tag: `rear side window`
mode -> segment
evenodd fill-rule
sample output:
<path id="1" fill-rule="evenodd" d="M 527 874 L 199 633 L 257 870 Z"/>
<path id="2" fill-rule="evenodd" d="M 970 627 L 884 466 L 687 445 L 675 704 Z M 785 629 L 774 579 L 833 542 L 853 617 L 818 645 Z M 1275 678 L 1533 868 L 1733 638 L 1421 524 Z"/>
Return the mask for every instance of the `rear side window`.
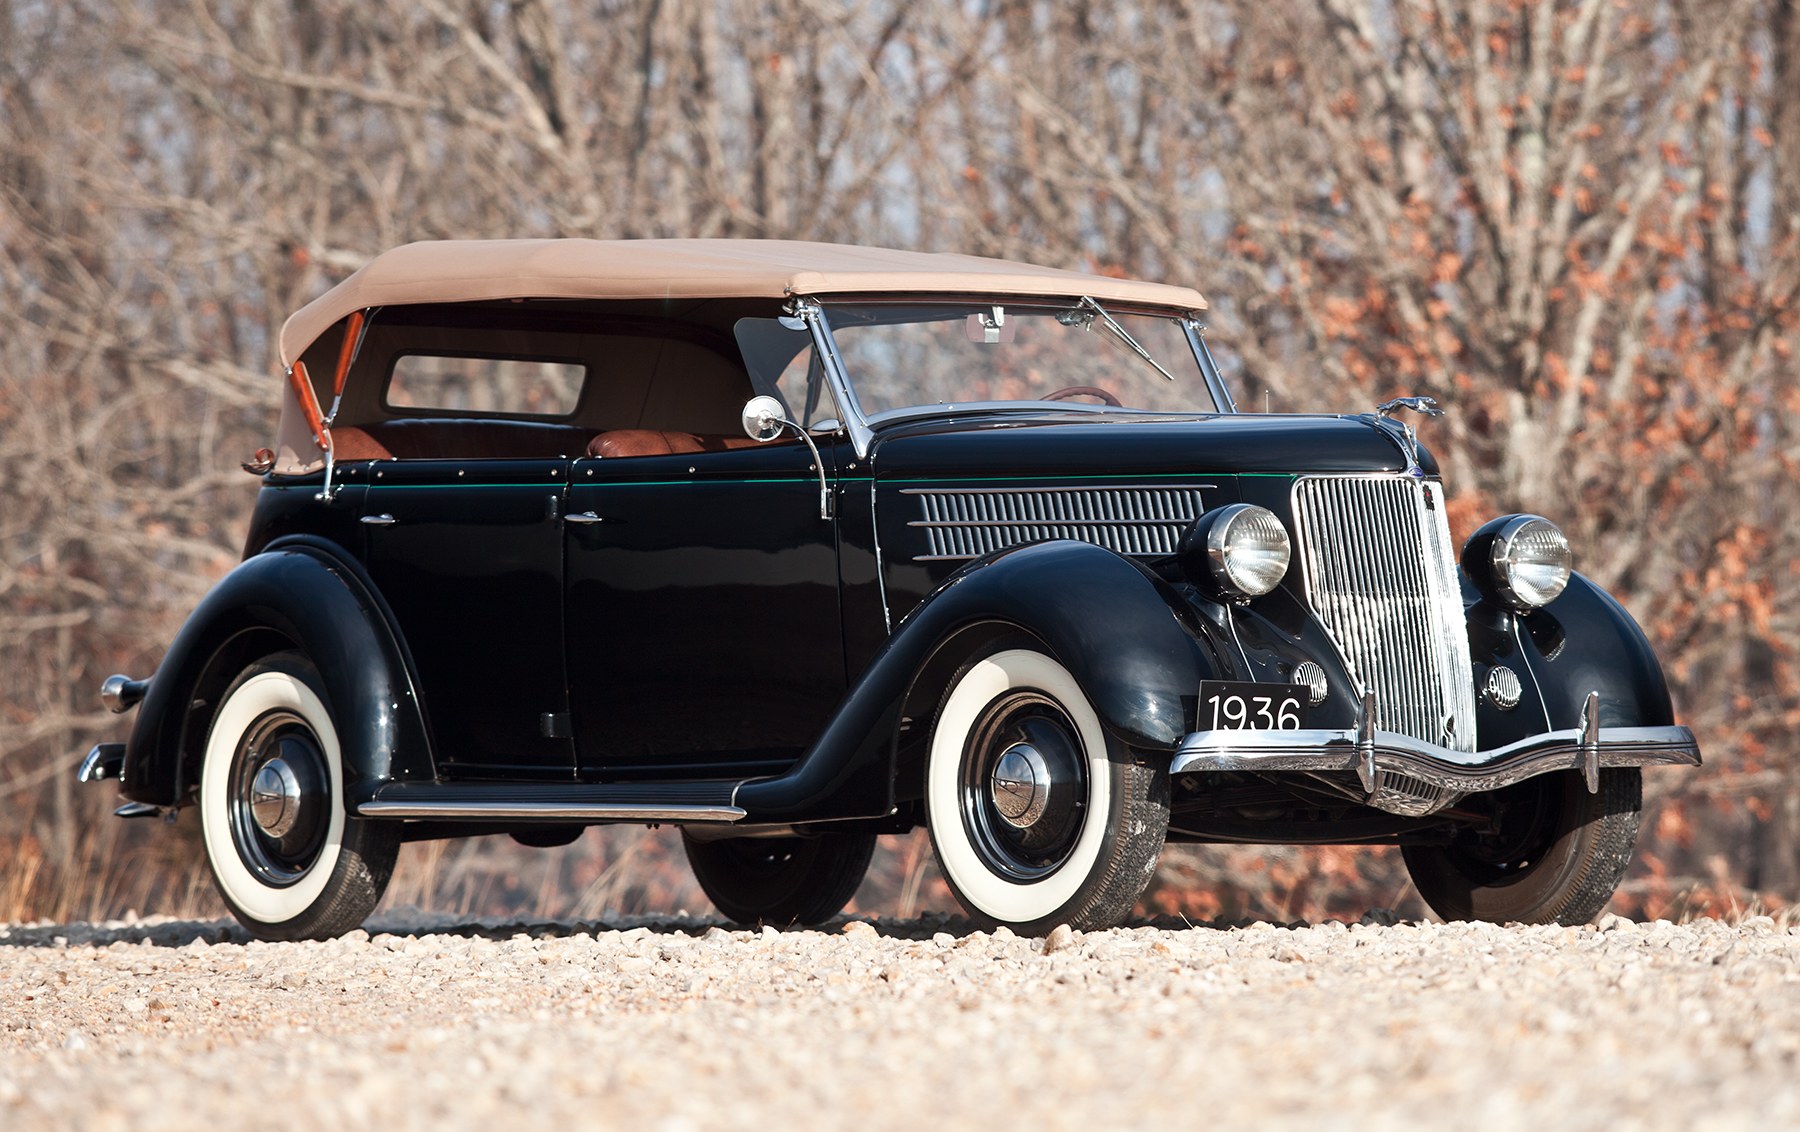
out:
<path id="1" fill-rule="evenodd" d="M 423 354 L 404 354 L 396 359 L 387 385 L 386 402 L 389 408 L 565 418 L 576 410 L 587 372 L 584 364 L 563 360 Z"/>

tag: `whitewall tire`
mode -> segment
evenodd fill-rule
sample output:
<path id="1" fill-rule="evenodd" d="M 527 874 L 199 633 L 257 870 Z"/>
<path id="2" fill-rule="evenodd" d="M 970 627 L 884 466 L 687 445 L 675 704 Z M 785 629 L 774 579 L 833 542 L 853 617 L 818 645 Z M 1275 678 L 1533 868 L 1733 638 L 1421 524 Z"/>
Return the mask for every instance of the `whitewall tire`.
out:
<path id="1" fill-rule="evenodd" d="M 1078 682 L 1058 661 L 1031 648 L 1011 648 L 974 659 L 951 683 L 934 725 L 926 774 L 927 821 L 940 868 L 957 897 L 980 920 L 1038 933 L 1064 922 L 1083 930 L 1111 927 L 1128 916 L 1151 876 L 1168 827 L 1168 774 L 1135 762 L 1124 748 L 1109 738 Z"/>
<path id="2" fill-rule="evenodd" d="M 205 849 L 219 892 L 238 919 L 258 937 L 272 939 L 324 938 L 353 929 L 373 910 L 392 870 L 399 840 L 391 826 L 346 816 L 341 749 L 336 726 L 319 690 L 316 670 L 299 654 L 283 653 L 246 668 L 225 694 L 208 731 L 200 773 L 199 808 Z"/>

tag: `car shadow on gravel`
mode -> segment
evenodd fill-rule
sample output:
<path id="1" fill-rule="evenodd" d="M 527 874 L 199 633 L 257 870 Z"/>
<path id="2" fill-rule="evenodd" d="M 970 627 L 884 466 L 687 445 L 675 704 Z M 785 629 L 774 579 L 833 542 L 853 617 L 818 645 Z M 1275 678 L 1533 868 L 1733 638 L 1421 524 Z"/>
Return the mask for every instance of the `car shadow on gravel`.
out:
<path id="1" fill-rule="evenodd" d="M 447 936 L 502 941 L 522 935 L 536 940 L 600 935 L 615 931 L 703 937 L 713 933 L 791 933 L 846 934 L 846 930 L 901 940 L 927 940 L 944 933 L 958 938 L 979 934 L 983 927 L 967 917 L 944 913 L 926 913 L 910 919 L 841 916 L 817 927 L 770 927 L 688 916 L 625 917 L 606 921 L 560 921 L 454 917 L 405 910 L 374 915 L 362 929 L 343 938 L 360 941 L 381 937 Z M 143 920 L 84 923 L 0 925 L 0 948 L 106 948 L 117 944 L 173 948 L 193 945 L 249 944 L 257 941 L 239 923 L 226 919 L 205 921 L 152 918 Z M 1243 929 L 1257 925 L 1296 929 L 1312 926 L 1306 921 L 1288 922 L 1250 919 L 1195 921 L 1173 915 L 1128 920 L 1121 928 L 1170 931 Z M 1376 910 L 1363 917 L 1361 923 L 1386 926 L 1404 922 L 1387 910 Z"/>

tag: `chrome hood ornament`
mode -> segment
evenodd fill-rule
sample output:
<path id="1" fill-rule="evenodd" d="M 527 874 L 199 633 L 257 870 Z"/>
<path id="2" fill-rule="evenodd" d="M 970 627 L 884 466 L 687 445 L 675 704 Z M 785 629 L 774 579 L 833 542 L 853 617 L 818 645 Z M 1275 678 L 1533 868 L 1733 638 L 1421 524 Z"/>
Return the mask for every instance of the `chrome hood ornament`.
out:
<path id="1" fill-rule="evenodd" d="M 1440 408 L 1434 398 L 1425 396 L 1395 398 L 1383 403 L 1377 407 L 1378 415 L 1384 418 L 1391 418 L 1394 413 L 1402 409 L 1408 409 L 1429 417 L 1440 417 L 1444 415 L 1444 410 Z"/>
<path id="2" fill-rule="evenodd" d="M 1433 398 L 1426 396 L 1396 397 L 1377 406 L 1377 420 L 1385 430 L 1394 436 L 1394 430 L 1391 426 L 1397 426 L 1399 433 L 1395 439 L 1408 463 L 1407 474 L 1417 476 L 1424 474 L 1420 465 L 1418 445 L 1415 432 L 1411 424 L 1394 418 L 1393 414 L 1403 409 L 1412 411 L 1428 417 L 1443 417 L 1444 411 Z"/>

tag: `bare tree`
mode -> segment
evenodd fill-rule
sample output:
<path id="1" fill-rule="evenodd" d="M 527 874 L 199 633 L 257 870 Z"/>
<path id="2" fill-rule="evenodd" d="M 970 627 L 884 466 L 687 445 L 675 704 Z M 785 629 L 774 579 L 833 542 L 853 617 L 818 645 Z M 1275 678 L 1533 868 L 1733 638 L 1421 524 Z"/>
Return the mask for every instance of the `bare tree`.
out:
<path id="1" fill-rule="evenodd" d="M 1396 392 L 1430 393 L 1452 409 L 1426 436 L 1446 460 L 1458 523 L 1514 507 L 1546 512 L 1570 529 L 1584 569 L 1621 594 L 1664 653 L 1684 718 L 1701 730 L 1710 766 L 1693 776 L 1657 776 L 1665 801 L 1646 851 L 1652 874 L 1705 876 L 1704 856 L 1725 853 L 1737 881 L 1800 897 L 1800 675 L 1795 672 L 1796 442 L 1793 355 L 1800 329 L 1800 17 L 1792 0 L 1679 0 L 1651 8 L 1594 0 L 1543 2 L 1154 0 L 851 4 L 833 0 L 428 0 L 416 6 L 321 0 L 0 0 L 0 642 L 11 658 L 0 693 L 0 839 L 41 847 L 44 865 L 18 904 L 58 915 L 180 895 L 182 884 L 86 886 L 103 802 L 70 790 L 71 757 L 117 728 L 91 696 L 106 671 L 147 671 L 201 593 L 232 565 L 253 491 L 236 466 L 271 430 L 273 335 L 286 314 L 385 247 L 418 238 L 518 235 L 798 237 L 968 251 L 1193 282 L 1215 300 L 1213 335 L 1252 403 L 1289 409 L 1363 408 Z M 1269 871 L 1294 900 L 1311 873 Z M 1306 868 L 1350 874 L 1339 856 L 1314 854 Z M 580 865 L 557 883 L 596 890 Z M 692 899 L 652 884 L 641 898 Z"/>

